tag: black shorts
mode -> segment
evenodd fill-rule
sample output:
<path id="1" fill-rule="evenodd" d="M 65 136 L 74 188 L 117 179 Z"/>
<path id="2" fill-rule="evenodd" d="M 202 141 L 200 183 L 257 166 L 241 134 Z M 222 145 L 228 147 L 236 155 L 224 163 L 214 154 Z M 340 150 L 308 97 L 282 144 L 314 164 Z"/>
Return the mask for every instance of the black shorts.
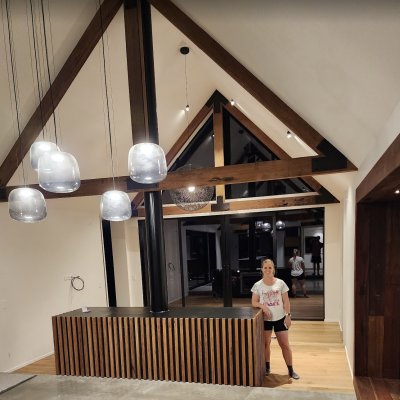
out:
<path id="1" fill-rule="evenodd" d="M 279 332 L 289 330 L 285 327 L 284 323 L 285 317 L 281 319 L 276 321 L 264 321 L 264 330 L 267 331 L 271 331 L 273 327 L 275 332 Z"/>
<path id="2" fill-rule="evenodd" d="M 291 278 L 293 279 L 304 280 L 305 278 L 304 271 L 302 274 L 298 276 L 293 276 L 292 274 Z"/>
<path id="3" fill-rule="evenodd" d="M 321 256 L 312 256 L 311 261 L 313 263 L 321 263 Z"/>

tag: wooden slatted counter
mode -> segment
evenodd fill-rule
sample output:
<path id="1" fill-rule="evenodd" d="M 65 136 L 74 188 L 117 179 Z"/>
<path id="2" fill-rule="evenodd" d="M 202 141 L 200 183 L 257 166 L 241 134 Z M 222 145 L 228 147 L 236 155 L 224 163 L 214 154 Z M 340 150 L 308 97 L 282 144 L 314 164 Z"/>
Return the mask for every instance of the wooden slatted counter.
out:
<path id="1" fill-rule="evenodd" d="M 250 308 L 175 308 L 166 313 L 152 313 L 146 308 L 92 308 L 90 314 L 78 310 L 52 317 L 56 370 L 57 374 L 66 375 L 107 377 L 208 383 L 230 385 L 261 386 L 265 375 L 263 326 L 263 316 L 261 310 Z"/>

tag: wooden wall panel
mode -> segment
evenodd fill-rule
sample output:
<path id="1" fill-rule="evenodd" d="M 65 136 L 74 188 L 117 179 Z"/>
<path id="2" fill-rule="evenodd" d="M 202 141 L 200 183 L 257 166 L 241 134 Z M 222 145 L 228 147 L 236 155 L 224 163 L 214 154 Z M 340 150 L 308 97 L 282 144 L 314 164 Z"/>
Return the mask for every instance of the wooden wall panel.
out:
<path id="1" fill-rule="evenodd" d="M 80 375 L 80 371 L 79 354 L 78 347 L 77 328 L 76 319 L 74 316 L 72 319 L 71 317 L 72 327 L 72 332 L 73 350 L 74 354 L 75 370 L 75 375 Z"/>
<path id="2" fill-rule="evenodd" d="M 396 379 L 400 379 L 400 310 L 398 306 L 400 295 L 400 259 L 399 255 L 400 243 L 400 202 L 387 202 L 385 203 L 358 203 L 357 208 L 356 230 L 355 283 L 355 375 L 361 377 Z"/>
<path id="3" fill-rule="evenodd" d="M 109 349 L 108 334 L 108 325 L 107 318 L 101 318 L 102 322 L 103 335 L 104 349 L 104 354 L 105 370 L 105 374 L 106 378 L 111 376 L 110 359 Z"/>
<path id="4" fill-rule="evenodd" d="M 60 363 L 60 357 L 58 343 L 59 343 L 58 332 L 57 321 L 57 317 L 52 317 L 52 322 L 53 338 L 54 352 L 55 356 L 55 360 L 56 374 L 59 375 L 61 374 Z"/>
<path id="5" fill-rule="evenodd" d="M 147 318 L 109 317 L 54 317 L 52 321 L 57 370 L 57 374 L 125 378 L 137 378 L 191 382 L 253 386 L 262 384 L 260 377 L 261 363 L 259 354 L 263 353 L 262 326 L 256 319 L 242 320 L 235 319 Z M 370 328 L 377 330 L 377 323 Z"/>
<path id="6" fill-rule="evenodd" d="M 99 355 L 98 344 L 97 323 L 96 318 L 91 318 L 92 326 L 92 330 L 93 350 L 93 354 L 95 370 L 95 376 L 98 377 L 100 376 L 100 370 Z"/>
<path id="7" fill-rule="evenodd" d="M 113 330 L 113 320 L 110 316 L 107 320 L 108 328 L 108 341 L 109 347 L 110 363 L 110 367 L 111 371 L 110 373 L 112 378 L 116 378 L 115 369 L 115 359 L 114 355 Z"/>

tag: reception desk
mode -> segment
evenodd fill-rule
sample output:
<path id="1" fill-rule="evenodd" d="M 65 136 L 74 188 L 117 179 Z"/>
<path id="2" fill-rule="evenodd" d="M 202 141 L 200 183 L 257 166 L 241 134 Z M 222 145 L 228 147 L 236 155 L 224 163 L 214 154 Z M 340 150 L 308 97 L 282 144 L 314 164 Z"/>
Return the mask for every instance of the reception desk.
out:
<path id="1" fill-rule="evenodd" d="M 88 314 L 78 310 L 52 317 L 56 371 L 60 375 L 67 375 L 190 382 L 231 385 L 254 386 L 261 386 L 265 374 L 263 323 L 263 315 L 261 310 L 252 308 L 173 308 L 165 313 L 152 313 L 146 308 L 105 307 L 101 308 L 95 307 Z"/>

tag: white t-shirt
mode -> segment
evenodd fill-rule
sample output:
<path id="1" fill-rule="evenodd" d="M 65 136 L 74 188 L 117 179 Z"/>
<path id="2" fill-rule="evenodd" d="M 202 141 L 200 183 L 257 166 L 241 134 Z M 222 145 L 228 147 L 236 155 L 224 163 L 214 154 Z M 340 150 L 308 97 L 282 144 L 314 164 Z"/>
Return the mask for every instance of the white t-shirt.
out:
<path id="1" fill-rule="evenodd" d="M 291 275 L 294 276 L 299 276 L 304 272 L 302 268 L 302 263 L 304 263 L 304 259 L 302 257 L 298 256 L 295 257 L 297 258 L 290 258 L 289 263 L 292 264 Z"/>
<path id="2" fill-rule="evenodd" d="M 283 294 L 289 291 L 289 289 L 285 282 L 277 278 L 276 277 L 276 282 L 272 286 L 268 286 L 261 280 L 255 283 L 251 290 L 254 293 L 259 295 L 259 303 L 267 306 L 271 313 L 271 318 L 264 317 L 265 320 L 274 321 L 280 320 L 284 317 L 286 313 L 283 307 L 282 293 Z"/>

